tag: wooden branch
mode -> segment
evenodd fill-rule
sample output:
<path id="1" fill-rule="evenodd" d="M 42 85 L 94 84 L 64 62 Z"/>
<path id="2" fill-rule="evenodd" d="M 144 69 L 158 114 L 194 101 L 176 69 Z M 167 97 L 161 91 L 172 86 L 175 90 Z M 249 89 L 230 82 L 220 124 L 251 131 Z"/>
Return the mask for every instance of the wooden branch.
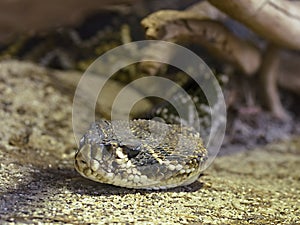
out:
<path id="1" fill-rule="evenodd" d="M 207 0 L 235 19 L 240 21 L 270 42 L 262 58 L 258 49 L 243 40 L 239 39 L 220 23 L 226 19 L 226 15 L 205 1 L 195 5 L 184 11 L 165 10 L 154 13 L 143 20 L 142 23 L 146 30 L 146 37 L 153 39 L 157 39 L 176 42 L 193 42 L 199 44 L 208 50 L 211 54 L 220 59 L 228 62 L 246 74 L 251 75 L 258 71 L 259 78 L 258 83 L 260 95 L 266 106 L 276 117 L 283 119 L 289 118 L 281 103 L 277 86 L 277 82 L 282 87 L 300 95 L 299 58 L 292 61 L 295 62 L 291 67 L 291 60 L 286 60 L 281 63 L 280 53 L 282 47 L 296 49 L 300 50 L 300 4 L 295 2 L 270 0 L 263 1 L 251 0 L 246 1 L 234 0 L 223 1 L 215 0 Z M 161 64 L 149 62 L 152 65 L 146 65 L 153 76 Z M 171 53 L 162 51 L 161 54 L 165 57 L 170 57 Z"/>
<path id="2" fill-rule="evenodd" d="M 201 1 L 201 2 L 194 4 L 186 9 L 186 10 L 184 11 L 189 12 L 197 13 L 199 17 L 200 16 L 204 18 L 208 18 L 212 20 L 222 21 L 229 17 L 228 16 L 218 9 L 206 1 Z"/>
<path id="3" fill-rule="evenodd" d="M 162 10 L 154 13 L 142 20 L 142 24 L 146 31 L 146 36 L 151 39 L 156 39 L 177 42 L 193 42 L 198 44 L 207 49 L 214 56 L 222 60 L 230 63 L 247 75 L 251 75 L 256 72 L 260 64 L 261 60 L 260 52 L 256 47 L 245 41 L 238 38 L 223 25 L 219 22 L 211 20 L 210 15 L 206 15 L 193 11 Z"/>
<path id="4" fill-rule="evenodd" d="M 233 18 L 241 22 L 261 36 L 279 46 L 297 50 L 300 50 L 300 3 L 298 2 L 273 0 L 257 1 L 259 0 L 246 0 L 248 1 L 234 0 L 221 1 L 219 0 L 207 0 L 213 5 Z"/>
<path id="5" fill-rule="evenodd" d="M 282 88 L 292 92 L 300 96 L 300 67 L 299 69 L 300 56 L 299 54 L 284 52 L 281 56 L 280 61 L 278 81 L 279 86 Z"/>
<path id="6" fill-rule="evenodd" d="M 260 70 L 259 74 L 260 78 L 260 88 L 259 93 L 262 98 L 263 102 L 270 111 L 277 117 L 281 119 L 287 119 L 288 116 L 284 109 L 282 105 L 279 97 L 279 93 L 277 87 L 277 79 L 279 64 L 280 49 L 276 46 L 270 44 L 267 48 L 265 52 Z"/>

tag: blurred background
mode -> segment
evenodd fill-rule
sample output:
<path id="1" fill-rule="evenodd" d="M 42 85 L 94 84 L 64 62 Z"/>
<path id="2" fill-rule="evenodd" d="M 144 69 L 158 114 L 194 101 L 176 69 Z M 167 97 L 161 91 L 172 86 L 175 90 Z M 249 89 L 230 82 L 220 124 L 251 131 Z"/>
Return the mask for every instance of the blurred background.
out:
<path id="1" fill-rule="evenodd" d="M 15 59 L 32 62 L 45 67 L 61 70 L 72 70 L 83 71 L 98 57 L 110 49 L 131 41 L 147 39 L 145 29 L 140 22 L 146 17 L 160 10 L 168 9 L 177 10 L 185 10 L 200 2 L 195 0 L 183 1 L 176 0 L 170 1 L 115 0 L 109 1 L 96 1 L 90 0 L 84 1 L 74 0 L 62 1 L 14 0 L 1 0 L 0 5 L 0 60 Z M 222 86 L 227 104 L 228 116 L 227 134 L 224 144 L 225 149 L 227 145 L 232 152 L 233 146 L 237 146 L 236 149 L 247 148 L 277 140 L 284 139 L 299 133 L 299 98 L 297 92 L 293 92 L 291 88 L 280 89 L 279 94 L 284 108 L 287 112 L 289 119 L 283 119 L 272 115 L 262 102 L 256 84 L 259 79 L 257 76 L 246 76 L 229 63 L 225 57 L 218 58 L 206 48 L 188 39 L 183 44 L 198 54 L 212 69 Z M 258 35 L 240 23 L 227 17 L 221 21 L 232 34 L 243 40 L 254 44 L 263 51 L 266 45 L 266 41 Z M 186 76 L 175 69 L 170 67 L 155 75 L 161 75 L 173 80 L 183 86 L 192 93 L 195 88 Z M 127 83 L 141 76 L 141 71 L 126 68 L 114 78 L 119 82 Z M 152 104 L 154 109 L 161 107 L 161 101 L 152 99 Z M 200 98 L 205 104 L 205 98 L 201 92 Z M 148 117 L 149 113 L 145 116 L 140 114 L 134 117 Z M 287 79 L 281 79 L 289 86 L 292 82 L 286 82 Z M 157 115 L 166 119 L 171 116 Z M 288 69 L 292 67 L 284 64 Z M 287 56 L 288 60 L 293 57 Z"/>

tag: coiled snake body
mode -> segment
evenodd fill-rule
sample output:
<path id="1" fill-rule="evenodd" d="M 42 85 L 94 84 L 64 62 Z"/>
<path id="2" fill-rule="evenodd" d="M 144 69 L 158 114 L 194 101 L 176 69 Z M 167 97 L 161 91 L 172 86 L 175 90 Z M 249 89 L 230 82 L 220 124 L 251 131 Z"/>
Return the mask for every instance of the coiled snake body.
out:
<path id="1" fill-rule="evenodd" d="M 203 145 L 202 141 L 198 132 L 191 128 L 174 124 L 165 124 L 157 121 L 140 119 L 129 121 L 110 121 L 102 120 L 93 124 L 80 141 L 80 146 L 75 157 L 75 167 L 80 174 L 85 177 L 98 182 L 111 184 L 129 188 L 154 189 L 172 188 L 178 186 L 187 185 L 194 182 L 198 177 L 201 171 L 203 163 L 207 160 L 207 152 Z"/>

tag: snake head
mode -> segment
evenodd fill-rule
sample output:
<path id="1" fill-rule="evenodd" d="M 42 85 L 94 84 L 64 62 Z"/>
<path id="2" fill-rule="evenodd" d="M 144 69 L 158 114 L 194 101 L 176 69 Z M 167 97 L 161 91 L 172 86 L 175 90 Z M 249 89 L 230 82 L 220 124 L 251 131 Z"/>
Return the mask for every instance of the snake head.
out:
<path id="1" fill-rule="evenodd" d="M 110 122 L 102 120 L 101 122 L 93 123 L 87 133 L 81 138 L 78 150 L 75 155 L 75 168 L 82 176 L 100 182 L 106 183 L 117 174 L 125 174 L 126 168 L 131 167 L 131 160 L 139 155 L 141 143 L 138 139 L 131 139 L 120 136 L 116 136 L 113 131 Z"/>
<path id="2" fill-rule="evenodd" d="M 173 187 L 181 185 L 186 185 L 196 180 L 201 172 L 201 165 L 206 160 L 207 152 L 202 145 L 202 141 L 198 133 L 193 130 L 186 128 L 180 129 L 180 127 L 175 125 L 169 125 L 169 133 L 159 140 L 164 126 L 157 122 L 150 122 L 146 120 L 135 120 L 130 123 L 130 129 L 125 122 L 117 121 L 113 121 L 114 123 L 107 121 L 94 122 L 81 140 L 79 148 L 75 156 L 75 168 L 81 175 L 87 178 L 98 182 L 111 184 L 124 187 L 133 188 L 160 189 Z M 156 128 L 149 130 L 148 123 L 150 123 Z"/>

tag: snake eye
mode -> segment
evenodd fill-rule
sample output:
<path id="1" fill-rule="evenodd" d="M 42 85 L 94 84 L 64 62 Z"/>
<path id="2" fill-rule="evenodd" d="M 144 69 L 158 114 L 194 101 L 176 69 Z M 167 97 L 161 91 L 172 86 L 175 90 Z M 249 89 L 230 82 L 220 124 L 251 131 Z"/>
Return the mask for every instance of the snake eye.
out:
<path id="1" fill-rule="evenodd" d="M 126 153 L 128 157 L 128 159 L 135 158 L 140 152 L 139 147 L 137 148 L 133 148 L 126 146 L 122 146 L 124 153 Z"/>
<path id="2" fill-rule="evenodd" d="M 111 144 L 102 144 L 102 150 L 106 151 L 106 152 L 111 154 L 114 149 L 114 146 Z"/>

